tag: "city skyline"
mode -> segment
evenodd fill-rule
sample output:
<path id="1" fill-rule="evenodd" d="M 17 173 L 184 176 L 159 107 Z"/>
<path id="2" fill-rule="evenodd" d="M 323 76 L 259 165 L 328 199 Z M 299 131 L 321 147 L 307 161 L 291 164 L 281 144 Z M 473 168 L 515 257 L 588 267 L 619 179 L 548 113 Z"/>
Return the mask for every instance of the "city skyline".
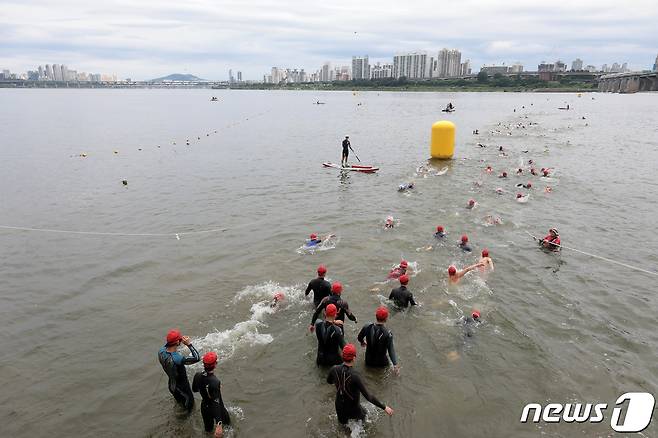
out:
<path id="1" fill-rule="evenodd" d="M 228 80 L 228 68 L 240 69 L 245 79 L 257 80 L 274 65 L 294 65 L 312 72 L 328 60 L 341 60 L 334 63 L 350 65 L 351 56 L 369 54 L 369 65 L 387 64 L 395 52 L 433 52 L 435 47 L 458 47 L 470 61 L 473 71 L 479 71 L 480 66 L 518 61 L 527 66 L 538 65 L 543 59 L 585 60 L 586 64 L 599 66 L 612 60 L 624 60 L 632 70 L 651 69 L 658 49 L 658 3 L 639 0 L 630 8 L 619 7 L 618 2 L 585 0 L 571 4 L 545 4 L 529 5 L 525 2 L 496 0 L 451 2 L 437 8 L 434 1 L 418 0 L 403 5 L 385 1 L 346 2 L 341 0 L 300 8 L 289 0 L 249 2 L 201 0 L 192 4 L 159 2 L 143 0 L 126 8 L 122 1 L 112 0 L 95 9 L 80 0 L 64 0 L 54 9 L 43 0 L 25 0 L 4 5 L 0 25 L 0 68 L 23 72 L 33 69 L 34 65 L 58 62 L 86 71 L 113 71 L 119 78 L 148 79 L 174 73 L 188 73 L 209 79 Z"/>

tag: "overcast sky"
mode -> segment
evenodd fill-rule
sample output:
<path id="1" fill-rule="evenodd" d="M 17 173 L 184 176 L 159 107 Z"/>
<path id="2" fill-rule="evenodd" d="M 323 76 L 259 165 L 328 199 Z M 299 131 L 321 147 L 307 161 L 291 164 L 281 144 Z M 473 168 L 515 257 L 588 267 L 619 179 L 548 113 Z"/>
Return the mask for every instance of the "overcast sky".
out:
<path id="1" fill-rule="evenodd" d="M 79 71 L 117 74 L 121 78 L 148 79 L 173 73 L 190 73 L 208 79 L 227 79 L 229 68 L 242 71 L 245 79 L 259 79 L 274 66 L 317 70 L 326 60 L 338 65 L 349 65 L 352 55 L 368 54 L 373 61 L 391 61 L 394 53 L 421 49 L 431 54 L 444 47 L 461 49 L 463 59 L 470 58 L 475 69 L 484 64 L 522 62 L 528 70 L 535 70 L 538 62 L 560 59 L 569 63 L 578 56 L 587 64 L 597 65 L 627 62 L 632 69 L 650 69 L 658 53 L 658 0 L 582 0 L 560 1 L 476 0 L 410 0 L 402 1 L 376 0 L 213 0 L 0 0 L 0 67 L 21 73 L 42 64 L 62 63 Z"/>

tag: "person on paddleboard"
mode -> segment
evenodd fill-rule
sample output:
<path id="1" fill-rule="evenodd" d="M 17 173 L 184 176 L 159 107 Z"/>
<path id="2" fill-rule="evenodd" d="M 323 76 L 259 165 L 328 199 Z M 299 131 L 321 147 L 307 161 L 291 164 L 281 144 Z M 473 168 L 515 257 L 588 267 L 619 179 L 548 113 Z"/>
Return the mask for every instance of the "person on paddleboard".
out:
<path id="1" fill-rule="evenodd" d="M 179 330 L 173 329 L 167 333 L 165 346 L 161 347 L 158 353 L 158 359 L 163 369 L 169 378 L 168 383 L 168 389 L 178 403 L 190 412 L 194 404 L 194 397 L 188 380 L 185 366 L 199 362 L 200 358 L 199 353 L 191 343 L 190 338 L 186 336 L 182 336 Z M 186 357 L 177 351 L 181 344 L 187 346 L 190 351 L 191 355 Z"/>
<path id="2" fill-rule="evenodd" d="M 342 154 L 341 163 L 342 167 L 347 167 L 348 162 L 349 150 L 353 150 L 351 147 L 350 141 L 349 140 L 349 136 L 346 136 L 344 140 L 342 142 Z"/>
<path id="3" fill-rule="evenodd" d="M 338 419 L 341 424 L 346 424 L 351 419 L 364 421 L 366 414 L 366 410 L 360 405 L 360 395 L 362 394 L 368 401 L 386 412 L 388 416 L 393 416 L 393 409 L 381 402 L 374 396 L 369 393 L 359 375 L 353 371 L 356 355 L 356 347 L 352 344 L 347 344 L 343 349 L 342 354 L 343 364 L 335 366 L 331 369 L 327 378 L 327 383 L 335 385 L 337 391 L 335 402 L 335 407 Z"/>
<path id="4" fill-rule="evenodd" d="M 201 411 L 205 432 L 211 432 L 214 430 L 214 438 L 221 438 L 223 435 L 223 425 L 230 425 L 230 418 L 229 413 L 224 405 L 221 393 L 221 383 L 214 373 L 218 358 L 216 352 L 208 352 L 203 357 L 203 361 L 204 371 L 195 373 L 192 386 L 194 392 L 199 392 L 202 398 Z"/>
<path id="5" fill-rule="evenodd" d="M 323 299 L 331 294 L 331 285 L 325 278 L 326 273 L 328 269 L 323 265 L 319 265 L 317 269 L 318 277 L 314 279 L 309 282 L 305 292 L 305 296 L 308 296 L 311 291 L 313 291 L 313 299 L 314 307 L 318 308 L 317 307 Z"/>

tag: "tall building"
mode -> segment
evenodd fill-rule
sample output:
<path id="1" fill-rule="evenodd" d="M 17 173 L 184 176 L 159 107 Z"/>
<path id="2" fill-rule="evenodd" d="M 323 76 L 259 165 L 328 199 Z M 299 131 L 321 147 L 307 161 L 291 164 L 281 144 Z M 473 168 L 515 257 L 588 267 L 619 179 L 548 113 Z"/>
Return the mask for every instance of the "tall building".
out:
<path id="1" fill-rule="evenodd" d="M 53 71 L 51 65 L 47 64 L 45 66 L 45 76 L 47 80 L 54 80 Z"/>
<path id="2" fill-rule="evenodd" d="M 277 67 L 272 67 L 271 72 L 271 83 L 278 84 L 285 80 L 286 75 L 285 74 L 285 70 L 281 69 Z"/>
<path id="3" fill-rule="evenodd" d="M 617 73 L 621 71 L 621 66 L 616 62 L 615 61 L 610 69 L 610 71 L 613 73 Z"/>
<path id="4" fill-rule="evenodd" d="M 488 74 L 489 75 L 502 74 L 506 74 L 510 72 L 510 67 L 508 66 L 503 65 L 499 66 L 495 65 L 487 66 L 488 65 L 483 65 L 480 70 L 480 72 L 484 72 Z"/>
<path id="5" fill-rule="evenodd" d="M 460 69 L 460 76 L 465 76 L 470 75 L 472 71 L 471 66 L 470 60 L 468 59 L 463 63 L 461 64 Z"/>
<path id="6" fill-rule="evenodd" d="M 571 70 L 574 71 L 582 71 L 583 69 L 583 62 L 580 58 L 576 58 L 572 63 Z"/>
<path id="7" fill-rule="evenodd" d="M 395 54 L 393 61 L 393 76 L 397 79 L 404 77 L 408 79 L 423 79 L 429 77 L 429 65 L 426 53 L 418 52 L 396 55 Z"/>
<path id="8" fill-rule="evenodd" d="M 431 77 L 437 77 L 442 78 L 460 76 L 462 73 L 461 52 L 456 49 L 449 50 L 444 48 L 438 52 L 436 60 L 431 67 Z"/>
<path id="9" fill-rule="evenodd" d="M 333 80 L 332 76 L 333 76 L 332 72 L 331 63 L 329 62 L 325 62 L 322 67 L 320 71 L 320 76 L 319 81 L 322 82 L 329 82 Z"/>
<path id="10" fill-rule="evenodd" d="M 521 73 L 524 71 L 524 67 L 520 62 L 516 62 L 510 67 L 509 68 L 509 73 L 517 73 L 515 74 Z"/>
<path id="11" fill-rule="evenodd" d="M 588 65 L 585 67 L 585 71 L 590 72 L 596 72 L 599 70 L 593 65 Z"/>
<path id="12" fill-rule="evenodd" d="M 242 73 L 243 72 L 239 71 L 237 73 L 237 80 L 238 82 L 242 82 Z"/>
<path id="13" fill-rule="evenodd" d="M 352 71 L 351 75 L 352 79 L 357 80 L 370 79 L 370 67 L 369 62 L 368 55 L 362 57 L 352 56 Z"/>
<path id="14" fill-rule="evenodd" d="M 610 69 L 607 64 L 603 64 L 601 68 L 601 72 L 607 73 L 610 72 Z"/>
<path id="15" fill-rule="evenodd" d="M 370 71 L 370 79 L 378 79 L 393 78 L 393 64 L 385 64 L 381 65 L 378 61 L 375 65 L 371 66 Z"/>
<path id="16" fill-rule="evenodd" d="M 61 80 L 65 81 L 69 80 L 68 70 L 66 66 L 62 64 L 60 67 L 61 71 Z"/>
<path id="17" fill-rule="evenodd" d="M 658 73 L 658 56 L 657 54 L 655 61 L 655 62 L 653 66 L 653 71 L 657 71 Z"/>

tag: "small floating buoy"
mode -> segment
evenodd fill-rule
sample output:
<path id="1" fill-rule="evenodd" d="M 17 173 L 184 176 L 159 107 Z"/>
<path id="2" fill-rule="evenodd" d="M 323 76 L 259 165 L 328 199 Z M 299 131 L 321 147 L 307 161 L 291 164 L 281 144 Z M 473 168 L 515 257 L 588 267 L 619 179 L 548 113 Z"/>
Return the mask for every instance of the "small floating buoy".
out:
<path id="1" fill-rule="evenodd" d="M 128 184 L 127 180 L 123 179 L 125 180 L 122 180 L 122 184 L 125 186 L 129 185 Z"/>
<path id="2" fill-rule="evenodd" d="M 82 153 L 78 156 L 85 158 L 83 157 L 87 157 L 87 154 L 85 153 Z"/>
<path id="3" fill-rule="evenodd" d="M 118 151 L 116 150 L 113 151 L 114 154 L 118 154 Z"/>
<path id="4" fill-rule="evenodd" d="M 138 148 L 138 151 L 142 151 L 142 148 Z M 158 145 L 158 147 L 159 147 L 159 146 Z"/>

